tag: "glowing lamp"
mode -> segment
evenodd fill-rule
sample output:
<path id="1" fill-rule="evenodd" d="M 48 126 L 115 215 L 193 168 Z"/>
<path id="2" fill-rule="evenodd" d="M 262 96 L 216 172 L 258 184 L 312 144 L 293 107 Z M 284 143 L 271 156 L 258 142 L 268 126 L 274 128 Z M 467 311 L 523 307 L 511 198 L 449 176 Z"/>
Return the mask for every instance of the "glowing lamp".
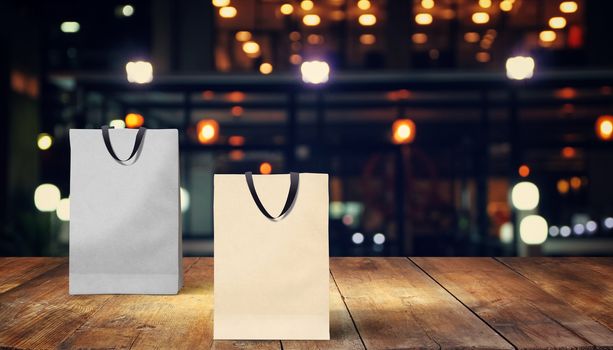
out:
<path id="1" fill-rule="evenodd" d="M 137 128 L 141 127 L 144 123 L 144 118 L 141 114 L 135 113 L 128 113 L 125 118 L 125 126 L 129 128 Z"/>
<path id="2" fill-rule="evenodd" d="M 561 29 L 565 27 L 567 22 L 565 18 L 563 17 L 551 17 L 549 21 L 549 26 L 553 29 Z"/>
<path id="3" fill-rule="evenodd" d="M 266 175 L 271 174 L 272 170 L 272 167 L 270 163 L 268 162 L 262 162 L 259 167 L 260 173 Z"/>
<path id="4" fill-rule="evenodd" d="M 432 15 L 428 13 L 417 13 L 415 17 L 415 22 L 419 25 L 428 25 L 432 23 L 433 19 Z"/>
<path id="5" fill-rule="evenodd" d="M 472 21 L 476 24 L 484 24 L 489 22 L 490 18 L 489 14 L 485 12 L 475 12 L 472 16 Z"/>
<path id="6" fill-rule="evenodd" d="M 521 239 L 525 244 L 532 245 L 536 245 L 541 244 L 547 239 L 548 235 L 548 225 L 546 220 L 542 217 L 538 215 L 529 215 L 522 219 L 520 223 L 520 235 Z"/>
<path id="7" fill-rule="evenodd" d="M 372 14 L 363 14 L 359 16 L 358 21 L 360 25 L 365 26 L 372 26 L 376 24 L 377 20 L 376 16 Z"/>
<path id="8" fill-rule="evenodd" d="M 235 39 L 240 42 L 245 42 L 251 40 L 252 36 L 252 34 L 248 31 L 238 31 L 235 35 Z"/>
<path id="9" fill-rule="evenodd" d="M 415 124 L 412 120 L 408 119 L 398 119 L 393 123 L 392 128 L 392 139 L 393 143 L 398 144 L 408 144 L 414 141 L 415 133 L 416 129 Z"/>
<path id="10" fill-rule="evenodd" d="M 62 22 L 60 28 L 62 32 L 67 33 L 75 33 L 79 32 L 80 28 L 80 24 L 78 22 L 72 21 L 64 21 L 66 22 Z"/>
<path id="11" fill-rule="evenodd" d="M 613 139 L 613 115 L 603 115 L 598 118 L 596 122 L 596 133 L 599 138 L 604 141 L 609 141 Z"/>
<path id="12" fill-rule="evenodd" d="M 38 135 L 37 141 L 37 145 L 40 150 L 45 150 L 49 149 L 52 145 L 53 144 L 53 140 L 52 136 L 46 133 L 42 133 Z"/>
<path id="13" fill-rule="evenodd" d="M 197 133 L 198 141 L 202 144 L 211 144 L 216 142 L 219 136 L 219 126 L 218 122 L 212 119 L 203 119 L 198 122 L 197 127 Z"/>
<path id="14" fill-rule="evenodd" d="M 230 4 L 230 0 L 212 0 L 212 4 L 216 7 L 224 7 L 229 5 Z"/>
<path id="15" fill-rule="evenodd" d="M 268 63 L 262 63 L 259 68 L 260 73 L 266 75 L 270 74 L 273 70 L 273 68 L 272 64 Z"/>
<path id="16" fill-rule="evenodd" d="M 431 9 L 433 8 L 435 4 L 434 0 L 422 0 L 421 2 L 421 6 L 425 9 Z"/>
<path id="17" fill-rule="evenodd" d="M 357 3 L 357 7 L 362 10 L 366 10 L 370 9 L 371 5 L 371 4 L 369 0 L 359 0 Z"/>
<path id="18" fill-rule="evenodd" d="M 521 210 L 531 210 L 537 207 L 539 203 L 540 198 L 539 191 L 538 187 L 534 184 L 530 182 L 520 182 L 515 185 L 512 189 L 511 196 L 512 203 L 515 208 Z"/>
<path id="19" fill-rule="evenodd" d="M 70 199 L 68 198 L 62 198 L 58 203 L 56 210 L 56 215 L 60 221 L 69 221 L 70 219 Z"/>
<path id="20" fill-rule="evenodd" d="M 519 167 L 518 172 L 521 177 L 528 177 L 530 173 L 530 168 L 526 165 L 524 164 Z"/>
<path id="21" fill-rule="evenodd" d="M 307 26 L 316 26 L 320 24 L 321 20 L 319 16 L 315 14 L 308 14 L 303 17 L 303 23 Z"/>
<path id="22" fill-rule="evenodd" d="M 52 184 L 42 184 L 37 187 L 34 194 L 34 202 L 37 209 L 42 212 L 51 212 L 56 210 L 60 201 L 61 197 L 60 191 L 58 187 Z"/>
<path id="23" fill-rule="evenodd" d="M 236 17 L 237 13 L 237 9 L 234 7 L 230 6 L 226 6 L 219 9 L 219 13 L 220 17 L 225 18 L 232 18 Z"/>
<path id="24" fill-rule="evenodd" d="M 573 1 L 563 1 L 559 6 L 560 11 L 564 13 L 574 13 L 577 11 L 578 7 L 577 2 Z"/>
<path id="25" fill-rule="evenodd" d="M 124 120 L 120 119 L 115 119 L 110 121 L 109 126 L 110 126 L 116 129 L 122 129 L 126 127 L 126 124 Z"/>
<path id="26" fill-rule="evenodd" d="M 312 10 L 314 6 L 314 5 L 313 1 L 309 0 L 303 0 L 300 4 L 300 6 L 303 10 L 308 11 Z"/>
<path id="27" fill-rule="evenodd" d="M 153 79 L 153 68 L 151 62 L 141 61 L 133 61 L 127 63 L 125 67 L 126 71 L 127 77 L 128 82 L 133 83 L 141 84 L 150 83 Z"/>
<path id="28" fill-rule="evenodd" d="M 257 57 L 260 53 L 260 45 L 257 43 L 253 41 L 247 41 L 243 43 L 242 48 L 245 53 L 250 57 Z"/>
<path id="29" fill-rule="evenodd" d="M 512 10 L 513 4 L 514 3 L 510 0 L 502 0 L 499 5 L 501 10 L 504 12 L 508 12 Z"/>
<path id="30" fill-rule="evenodd" d="M 321 84 L 327 82 L 329 79 L 330 68 L 328 64 L 324 61 L 312 60 L 314 61 L 306 61 L 302 63 L 300 68 L 302 76 L 302 80 L 306 83 L 313 84 Z"/>
<path id="31" fill-rule="evenodd" d="M 535 63 L 533 57 L 516 56 L 507 59 L 506 64 L 506 74 L 509 79 L 518 80 L 522 80 L 532 78 L 534 71 L 535 67 Z"/>
<path id="32" fill-rule="evenodd" d="M 557 36 L 555 32 L 551 30 L 544 30 L 539 33 L 539 40 L 545 43 L 550 43 L 554 41 L 555 41 Z"/>
<path id="33" fill-rule="evenodd" d="M 281 4 L 280 11 L 283 15 L 289 15 L 293 13 L 294 9 L 292 5 L 288 3 L 286 3 L 282 5 Z"/>

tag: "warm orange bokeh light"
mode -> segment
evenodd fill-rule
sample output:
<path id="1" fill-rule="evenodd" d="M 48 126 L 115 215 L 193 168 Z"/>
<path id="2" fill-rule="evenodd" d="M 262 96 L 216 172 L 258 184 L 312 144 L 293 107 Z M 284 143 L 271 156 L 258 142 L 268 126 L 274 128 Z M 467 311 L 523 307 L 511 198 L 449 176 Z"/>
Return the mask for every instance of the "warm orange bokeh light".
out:
<path id="1" fill-rule="evenodd" d="M 557 189 L 560 194 L 564 194 L 568 193 L 570 186 L 568 181 L 564 179 L 560 179 L 557 183 Z"/>
<path id="2" fill-rule="evenodd" d="M 144 118 L 141 114 L 135 113 L 130 113 L 126 115 L 125 119 L 125 123 L 127 128 L 137 128 L 141 127 L 144 123 Z"/>
<path id="3" fill-rule="evenodd" d="M 206 90 L 202 92 L 202 99 L 205 100 L 212 100 L 214 97 L 214 92 L 210 90 Z"/>
<path id="4" fill-rule="evenodd" d="M 245 154 L 243 151 L 239 150 L 234 150 L 229 153 L 229 155 L 230 159 L 234 161 L 239 161 L 245 158 Z"/>
<path id="5" fill-rule="evenodd" d="M 579 190 L 581 186 L 582 182 L 580 178 L 575 176 L 570 179 L 570 187 L 574 190 Z"/>
<path id="6" fill-rule="evenodd" d="M 243 92 L 239 91 L 235 91 L 228 93 L 227 98 L 229 101 L 237 103 L 237 102 L 241 102 L 244 100 L 245 96 L 245 95 Z"/>
<path id="7" fill-rule="evenodd" d="M 219 134 L 219 126 L 218 122 L 212 119 L 203 119 L 198 122 L 197 127 L 197 131 L 198 141 L 202 144 L 211 144 L 217 141 Z"/>
<path id="8" fill-rule="evenodd" d="M 260 165 L 259 169 L 261 174 L 270 174 L 272 171 L 272 167 L 270 163 L 266 162 L 262 162 Z"/>
<path id="9" fill-rule="evenodd" d="M 230 136 L 228 139 L 228 143 L 232 146 L 240 146 L 244 145 L 245 141 L 245 139 L 243 136 L 235 135 L 234 136 Z"/>
<path id="10" fill-rule="evenodd" d="M 596 133 L 599 138 L 605 141 L 609 141 L 613 139 L 613 116 L 609 115 L 603 115 L 598 118 L 596 122 Z"/>
<path id="11" fill-rule="evenodd" d="M 576 149 L 573 147 L 571 147 L 567 146 L 562 149 L 562 156 L 565 158 L 571 158 L 575 157 L 576 153 Z"/>
<path id="12" fill-rule="evenodd" d="M 243 114 L 244 110 L 241 106 L 234 106 L 231 108 L 231 112 L 232 116 L 237 117 L 241 116 Z"/>
<path id="13" fill-rule="evenodd" d="M 518 172 L 521 177 L 525 177 L 529 176 L 530 172 L 530 167 L 524 164 L 519 167 Z"/>
<path id="14" fill-rule="evenodd" d="M 412 120 L 408 119 L 398 119 L 393 123 L 392 128 L 392 141 L 396 144 L 407 144 L 412 142 L 415 137 L 415 133 L 416 129 L 415 124 Z"/>

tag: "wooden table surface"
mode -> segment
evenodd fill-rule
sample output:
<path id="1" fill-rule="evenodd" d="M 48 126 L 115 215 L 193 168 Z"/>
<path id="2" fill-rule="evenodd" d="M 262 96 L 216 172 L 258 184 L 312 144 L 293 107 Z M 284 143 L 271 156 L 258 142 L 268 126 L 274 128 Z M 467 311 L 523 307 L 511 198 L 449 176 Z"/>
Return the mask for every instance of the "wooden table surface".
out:
<path id="1" fill-rule="evenodd" d="M 68 291 L 68 264 L 66 258 L 0 258 L 0 348 L 23 348 L 246 349 L 554 349 L 576 349 L 613 348 L 613 258 L 332 258 L 330 266 L 331 341 L 213 341 L 213 258 L 184 258 L 185 286 L 178 296 L 105 295 L 89 296 L 69 296 Z"/>

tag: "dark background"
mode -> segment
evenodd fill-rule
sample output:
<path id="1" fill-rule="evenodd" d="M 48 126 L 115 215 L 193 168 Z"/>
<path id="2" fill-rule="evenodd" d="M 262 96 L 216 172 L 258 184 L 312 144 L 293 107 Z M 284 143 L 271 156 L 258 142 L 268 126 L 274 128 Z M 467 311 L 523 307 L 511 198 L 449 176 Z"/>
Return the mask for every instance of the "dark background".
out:
<path id="1" fill-rule="evenodd" d="M 209 0 L 99 1 L 6 1 L 0 2 L 0 178 L 1 208 L 0 255 L 67 255 L 68 224 L 55 213 L 38 211 L 33 194 L 40 184 L 51 183 L 68 199 L 70 150 L 67 137 L 69 128 L 97 128 L 132 113 L 142 114 L 146 128 L 179 128 L 184 201 L 184 246 L 186 255 L 212 255 L 211 186 L 213 173 L 261 172 L 266 161 L 275 173 L 295 171 L 330 173 L 330 249 L 332 255 L 613 255 L 613 143 L 598 136 L 597 118 L 613 114 L 613 47 L 610 33 L 611 1 L 578 1 L 575 13 L 562 13 L 559 1 L 489 1 L 435 0 L 431 9 L 427 1 L 370 1 L 369 9 L 360 9 L 356 0 L 316 0 L 312 10 L 303 10 L 299 1 L 253 0 L 231 1 L 237 16 L 225 19 Z M 547 221 L 549 233 L 545 243 L 527 247 L 520 238 L 519 222 L 527 215 L 537 213 Z M 537 208 L 529 211 L 515 210 L 508 193 L 520 180 L 535 183 L 541 197 Z M 329 81 L 318 86 L 301 82 L 300 63 L 315 59 L 326 61 L 331 69 Z M 536 65 L 533 78 L 519 81 L 506 78 L 505 61 L 515 55 L 532 56 Z M 137 60 L 149 61 L 153 67 L 153 81 L 144 85 L 127 82 L 126 63 Z M 392 123 L 406 118 L 414 123 L 415 138 L 408 144 L 394 144 Z M 218 122 L 214 142 L 202 145 L 197 138 L 201 119 Z M 248 31 L 261 50 L 251 56 L 243 52 L 239 31 Z M 301 23 L 305 14 L 319 14 L 322 23 L 311 27 Z M 358 20 L 363 13 L 376 15 L 376 25 L 363 27 Z M 431 13 L 434 22 L 421 26 L 414 20 L 417 13 Z M 565 28 L 549 29 L 550 17 L 565 17 Z M 36 142 L 46 133 L 54 141 L 49 149 L 40 149 Z M 471 19 L 476 11 L 490 14 L 488 23 L 477 24 Z M 70 21 L 80 24 L 77 33 L 62 32 L 62 23 Z M 540 39 L 547 29 L 556 34 L 552 43 Z M 287 3 L 293 6 L 292 15 L 282 15 L 280 6 Z M 263 62 L 272 65 L 272 74 L 259 71 Z M 527 228 L 526 235 L 539 235 L 536 228 Z"/>

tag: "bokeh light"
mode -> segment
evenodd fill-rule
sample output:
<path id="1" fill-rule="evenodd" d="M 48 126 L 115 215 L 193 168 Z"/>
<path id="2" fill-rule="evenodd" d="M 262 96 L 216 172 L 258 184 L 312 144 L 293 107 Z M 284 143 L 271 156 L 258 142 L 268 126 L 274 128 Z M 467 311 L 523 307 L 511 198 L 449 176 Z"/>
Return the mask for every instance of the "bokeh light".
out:
<path id="1" fill-rule="evenodd" d="M 596 134 L 598 138 L 604 141 L 609 141 L 613 139 L 613 115 L 603 115 L 598 118 L 595 125 L 596 129 Z"/>
<path id="2" fill-rule="evenodd" d="M 520 223 L 520 236 L 522 240 L 525 244 L 531 245 L 535 245 L 542 244 L 547 239 L 548 235 L 548 225 L 546 220 L 542 216 L 536 215 L 529 215 L 522 219 Z"/>
<path id="3" fill-rule="evenodd" d="M 311 84 L 321 84 L 327 82 L 329 78 L 330 69 L 329 65 L 324 61 L 315 60 L 311 61 L 307 61 L 303 62 L 300 68 L 303 82 Z"/>
<path id="4" fill-rule="evenodd" d="M 217 121 L 212 119 L 203 119 L 198 122 L 197 127 L 197 136 L 199 143 L 204 144 L 213 144 L 218 140 L 219 136 L 219 125 Z"/>
<path id="5" fill-rule="evenodd" d="M 141 114 L 137 113 L 128 113 L 125 118 L 125 123 L 126 127 L 131 128 L 138 128 L 144 125 L 144 118 Z"/>
<path id="6" fill-rule="evenodd" d="M 538 206 L 540 198 L 539 189 L 535 184 L 530 182 L 525 181 L 517 184 L 512 188 L 511 197 L 513 206 L 517 209 L 522 210 L 530 210 L 534 209 Z"/>
<path id="7" fill-rule="evenodd" d="M 272 165 L 268 162 L 262 162 L 259 167 L 259 169 L 260 173 L 265 175 L 270 174 L 271 174 L 272 170 Z"/>
<path id="8" fill-rule="evenodd" d="M 140 84 L 144 84 L 149 83 L 153 80 L 153 67 L 150 62 L 142 61 L 131 61 L 126 64 L 125 68 L 128 82 Z"/>
<path id="9" fill-rule="evenodd" d="M 53 143 L 53 139 L 52 136 L 46 133 L 42 133 L 38 135 L 37 140 L 37 145 L 40 150 L 47 150 L 51 147 Z"/>
<path id="10" fill-rule="evenodd" d="M 35 190 L 34 195 L 34 202 L 35 206 L 39 211 L 44 212 L 51 212 L 56 210 L 61 198 L 61 194 L 59 188 L 53 184 L 47 183 L 39 185 Z"/>
<path id="11" fill-rule="evenodd" d="M 412 120 L 408 119 L 397 119 L 392 125 L 392 139 L 393 143 L 398 144 L 407 144 L 413 142 L 416 132 L 416 128 L 415 124 Z"/>
<path id="12" fill-rule="evenodd" d="M 70 219 L 70 199 L 68 198 L 63 198 L 58 202 L 56 210 L 56 215 L 59 220 L 64 221 L 69 221 Z"/>
<path id="13" fill-rule="evenodd" d="M 522 80 L 532 78 L 535 67 L 535 63 L 532 57 L 516 56 L 507 59 L 506 64 L 506 73 L 508 78 L 515 80 Z"/>

